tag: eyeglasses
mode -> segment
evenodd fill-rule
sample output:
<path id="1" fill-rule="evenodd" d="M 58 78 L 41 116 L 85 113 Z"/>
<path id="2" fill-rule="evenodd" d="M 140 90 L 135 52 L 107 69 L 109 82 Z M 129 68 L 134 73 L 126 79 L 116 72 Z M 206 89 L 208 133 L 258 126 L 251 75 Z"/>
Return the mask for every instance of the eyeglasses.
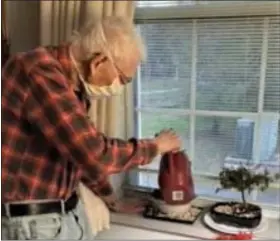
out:
<path id="1" fill-rule="evenodd" d="M 118 72 L 120 78 L 120 82 L 123 84 L 126 84 L 131 82 L 132 81 L 132 77 L 130 77 L 126 76 L 120 68 L 115 64 L 114 65 Z"/>
<path id="2" fill-rule="evenodd" d="M 131 77 L 129 77 L 126 75 L 124 73 L 115 63 L 112 58 L 109 58 L 112 62 L 118 72 L 120 80 L 120 82 L 124 85 L 131 82 L 133 78 Z M 96 56 L 100 55 L 100 53 L 96 53 L 92 56 L 91 60 L 95 58 Z M 105 57 L 103 61 L 107 60 L 106 59 Z"/>

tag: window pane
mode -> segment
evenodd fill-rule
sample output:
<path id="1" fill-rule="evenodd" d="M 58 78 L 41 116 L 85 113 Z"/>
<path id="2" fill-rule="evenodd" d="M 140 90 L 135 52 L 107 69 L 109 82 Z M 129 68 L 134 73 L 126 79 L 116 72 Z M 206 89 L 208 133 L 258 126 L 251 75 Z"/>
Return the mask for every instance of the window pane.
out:
<path id="1" fill-rule="evenodd" d="M 258 194 L 257 198 L 257 202 L 271 204 L 278 204 L 279 206 L 280 194 L 280 189 L 278 188 L 270 188 L 264 192 L 259 191 Z"/>
<path id="2" fill-rule="evenodd" d="M 148 137 L 152 137 L 161 130 L 171 128 L 181 135 L 181 137 L 184 142 L 184 148 L 188 149 L 189 145 L 189 117 L 185 116 L 176 115 L 171 113 L 167 114 L 159 113 L 150 113 L 142 112 L 140 113 L 141 119 L 140 118 L 141 124 L 141 132 L 139 133 L 140 137 L 144 138 Z"/>
<path id="3" fill-rule="evenodd" d="M 264 110 L 274 112 L 280 112 L 280 26 L 280 18 L 278 17 L 276 18 L 271 18 L 270 20 L 268 42 L 267 65 L 266 72 L 265 87 L 264 106 Z"/>
<path id="4" fill-rule="evenodd" d="M 215 192 L 219 185 L 218 181 L 215 180 L 211 180 L 207 178 L 199 177 L 195 177 L 194 180 L 195 193 L 198 195 L 203 196 L 210 197 L 236 199 L 240 199 L 241 201 L 241 196 L 238 192 L 230 190 L 223 190 L 218 193 Z M 140 171 L 131 171 L 129 174 L 129 182 L 132 186 L 133 185 L 150 188 L 158 188 L 158 175 L 159 174 L 155 173 Z M 247 194 L 246 195 L 248 201 L 252 200 L 252 197 Z"/>
<path id="5" fill-rule="evenodd" d="M 208 178 L 198 177 L 194 177 L 195 193 L 201 196 L 220 198 L 227 198 L 232 199 L 241 200 L 241 196 L 238 192 L 231 190 L 222 190 L 218 193 L 214 192 L 219 186 L 219 182 L 215 180 L 212 180 Z M 131 185 L 144 187 L 151 188 L 158 188 L 158 173 L 153 173 L 137 171 L 131 171 L 129 174 L 129 182 Z M 271 188 L 263 192 L 258 192 L 257 198 L 256 202 L 260 203 L 273 204 L 279 204 L 280 196 L 280 188 Z M 253 201 L 253 194 L 249 195 L 246 193 L 247 201 Z"/>
<path id="6" fill-rule="evenodd" d="M 216 189 L 220 187 L 219 182 L 218 180 L 212 180 L 208 178 L 204 177 L 195 177 L 194 180 L 195 186 L 195 190 L 197 194 L 208 197 L 228 198 L 233 199 L 241 200 L 241 194 L 235 190 L 221 190 L 220 192 L 216 193 Z M 247 200 L 252 200 L 252 196 L 247 194 L 245 194 Z"/>
<path id="7" fill-rule="evenodd" d="M 240 18 L 236 19 L 228 19 L 198 20 L 197 25 L 198 44 L 197 55 L 197 108 L 204 110 L 231 111 L 240 111 L 253 112 L 257 111 L 259 81 L 262 45 L 262 33 L 263 19 L 253 18 L 246 19 Z"/>
<path id="8" fill-rule="evenodd" d="M 276 140 L 272 140 L 273 136 L 277 135 L 277 131 L 278 133 L 278 143 L 280 143 L 279 136 L 280 132 L 280 128 L 276 129 L 276 133 L 272 133 L 275 128 L 269 130 L 269 128 L 266 128 L 266 134 L 261 137 L 263 140 L 261 144 L 260 152 L 260 156 L 263 157 L 260 164 L 258 169 L 256 170 L 263 172 L 266 170 L 270 173 L 271 176 L 274 176 L 276 174 L 280 174 L 280 155 L 279 148 L 280 150 L 280 145 L 276 146 L 275 141 Z M 275 181 L 277 182 L 270 184 L 269 188 L 263 192 L 259 190 L 257 192 L 257 201 L 260 202 L 270 204 L 277 204 L 279 205 L 280 196 L 279 181 Z M 271 158 L 269 160 L 263 158 L 267 156 Z M 264 133 L 264 129 L 263 132 L 261 133 Z M 268 125 L 265 126 L 268 127 Z"/>
<path id="9" fill-rule="evenodd" d="M 143 138 L 152 137 L 161 130 L 164 129 L 173 128 L 180 136 L 183 142 L 183 146 L 187 151 L 189 148 L 189 118 L 186 116 L 178 116 L 170 114 L 152 113 L 141 113 L 140 115 L 141 117 L 140 122 L 141 129 L 139 135 L 139 136 Z M 145 166 L 144 168 L 158 169 L 159 167 L 159 160 L 155 160 L 154 162 L 150 164 Z"/>
<path id="10" fill-rule="evenodd" d="M 269 117 L 263 116 L 261 119 L 260 127 L 258 131 L 259 138 L 260 144 L 259 142 L 259 146 L 260 168 L 262 170 L 267 169 L 271 175 L 275 175 L 276 173 L 280 173 L 280 122 L 276 117 L 272 118 L 270 115 Z M 280 191 L 279 187 L 277 188 L 270 187 L 269 189 L 264 192 L 258 191 L 257 194 L 257 201 L 260 202 L 270 204 L 279 204 L 280 196 Z"/>
<path id="11" fill-rule="evenodd" d="M 149 1 L 145 0 L 147 1 L 137 1 L 137 7 L 168 7 L 173 6 L 190 5 L 195 4 L 195 0 L 183 0 L 175 1 L 177 0 L 169 1 Z"/>
<path id="12" fill-rule="evenodd" d="M 220 0 L 221 1 L 205 0 L 182 0 L 164 1 L 155 1 L 143 0 L 141 1 L 137 1 L 137 5 L 136 6 L 137 8 L 146 7 L 162 7 L 181 6 L 186 6 L 198 4 L 207 4 L 216 5 L 218 6 L 222 4 L 232 4 L 236 3 L 236 1 Z M 247 2 L 245 1 L 238 1 L 241 2 Z"/>
<path id="13" fill-rule="evenodd" d="M 129 173 L 129 182 L 132 186 L 133 185 L 150 188 L 158 188 L 158 175 L 157 173 L 153 173 L 142 171 L 134 171 L 134 170 Z"/>
<path id="14" fill-rule="evenodd" d="M 194 169 L 196 173 L 208 174 L 213 175 L 217 175 L 223 166 L 227 163 L 231 164 L 237 161 L 237 163 L 250 161 L 253 157 L 253 146 L 254 124 L 253 120 L 221 117 L 197 117 L 196 121 L 195 140 L 195 152 Z"/>
<path id="15" fill-rule="evenodd" d="M 138 25 L 147 47 L 148 59 L 141 67 L 138 76 L 138 108 L 154 108 L 155 112 L 151 113 L 140 111 L 139 130 L 139 136 L 144 138 L 153 136 L 157 132 L 165 128 L 173 128 L 180 134 L 184 142 L 184 148 L 189 152 L 190 137 L 189 129 L 190 119 L 188 115 L 178 115 L 174 108 L 190 109 L 191 91 L 191 79 L 195 80 L 196 88 L 195 110 L 191 113 L 195 115 L 195 133 L 194 137 L 195 147 L 195 155 L 192 165 L 196 191 L 197 195 L 216 196 L 215 190 L 219 182 L 210 178 L 219 174 L 221 168 L 248 162 L 260 164 L 276 172 L 280 172 L 280 123 L 277 115 L 280 111 L 280 17 L 221 18 L 184 20 L 151 22 Z M 158 173 L 143 170 L 130 173 L 130 181 L 137 185 L 155 188 L 158 187 L 157 181 Z M 263 202 L 273 204 L 279 204 L 279 188 L 271 187 L 265 192 L 253 192 L 254 201 Z M 227 190 L 218 193 L 218 197 L 224 197 L 234 199 L 240 199 L 239 193 Z M 259 94 L 264 92 L 263 113 L 258 114 Z M 220 117 L 218 111 L 226 111 L 228 116 L 231 112 L 239 112 L 239 117 Z M 159 166 L 159 158 L 143 168 L 158 170 Z M 265 89 L 260 90 L 259 86 L 261 75 L 265 77 Z M 251 112 L 253 119 L 248 119 L 244 112 Z M 199 110 L 212 111 L 212 117 Z M 263 40 L 268 32 L 267 46 Z M 269 28 L 264 28 L 269 18 Z M 260 68 L 266 63 L 265 72 Z M 252 201 L 252 196 L 247 198 Z"/>
<path id="16" fill-rule="evenodd" d="M 168 23 L 144 24 L 140 25 L 140 32 L 146 44 L 148 54 L 147 61 L 141 65 L 141 73 L 139 77 L 140 99 L 139 103 L 141 107 L 147 107 L 184 108 L 189 108 L 190 90 L 191 66 L 191 53 L 192 55 L 191 41 L 192 37 L 191 22 L 185 21 L 184 22 Z"/>
<path id="17" fill-rule="evenodd" d="M 259 147 L 260 162 L 263 164 L 274 165 L 278 164 L 278 170 L 280 170 L 280 123 L 277 117 L 273 118 L 271 117 L 267 117 L 263 116 L 261 119 L 260 127 L 258 131 L 259 137 L 260 142 Z"/>

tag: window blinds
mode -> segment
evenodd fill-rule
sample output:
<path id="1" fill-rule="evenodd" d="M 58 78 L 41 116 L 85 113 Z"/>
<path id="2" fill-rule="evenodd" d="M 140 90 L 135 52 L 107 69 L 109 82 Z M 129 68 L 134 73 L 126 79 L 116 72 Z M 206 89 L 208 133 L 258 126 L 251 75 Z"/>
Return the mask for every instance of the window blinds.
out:
<path id="1" fill-rule="evenodd" d="M 267 61 L 265 71 L 265 80 L 264 103 L 264 111 L 280 112 L 280 17 L 272 17 L 268 18 L 267 49 Z"/>
<path id="2" fill-rule="evenodd" d="M 195 4 L 196 1 L 194 0 L 190 0 L 188 1 L 184 0 L 180 0 L 178 1 L 175 0 L 171 1 L 137 1 L 137 7 L 166 7 L 173 6 L 188 5 Z"/>

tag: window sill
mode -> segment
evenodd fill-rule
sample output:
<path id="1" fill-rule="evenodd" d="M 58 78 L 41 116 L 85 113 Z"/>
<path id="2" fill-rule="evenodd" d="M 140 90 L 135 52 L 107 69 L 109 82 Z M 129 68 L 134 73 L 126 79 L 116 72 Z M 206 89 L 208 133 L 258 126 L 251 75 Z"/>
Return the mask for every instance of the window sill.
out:
<path id="1" fill-rule="evenodd" d="M 184 238 L 199 239 L 213 239 L 218 233 L 207 228 L 200 220 L 200 218 L 192 225 L 181 224 L 168 222 L 159 221 L 145 218 L 140 215 L 131 215 L 127 214 L 111 213 L 111 223 L 125 226 L 135 228 L 139 228 L 144 230 L 151 231 L 159 232 L 171 235 L 180 236 Z M 268 221 L 268 225 L 267 229 L 262 232 L 257 233 L 255 239 L 267 239 L 280 240 L 280 229 L 279 220 L 280 212 L 274 210 L 270 210 L 263 208 L 263 215 Z M 214 201 L 198 198 L 193 201 L 197 206 L 205 207 L 211 205 Z M 133 197 L 131 196 L 142 198 L 148 194 L 132 191 L 132 193 L 127 190 L 125 191 L 126 197 Z"/>
<path id="2" fill-rule="evenodd" d="M 150 195 L 153 189 L 153 188 L 140 187 L 128 185 L 124 185 L 122 188 L 123 192 L 122 193 L 125 198 L 131 198 L 150 199 Z M 256 204 L 261 206 L 263 216 L 269 219 L 278 220 L 280 221 L 280 211 L 279 206 L 259 205 L 261 204 L 256 203 Z M 230 198 L 225 198 L 225 199 L 216 197 L 218 198 L 203 196 L 199 196 L 192 202 L 195 202 L 195 205 L 202 206 L 209 206 L 214 203 L 220 201 L 231 201 L 235 199 Z"/>
<path id="3" fill-rule="evenodd" d="M 163 233 L 168 235 L 172 235 L 180 237 L 187 239 L 197 240 L 204 239 L 214 239 L 217 234 L 204 226 L 199 219 L 192 225 L 187 225 L 175 223 L 159 221 L 150 219 L 143 218 L 141 215 L 131 215 L 127 214 L 111 213 L 111 223 L 128 227 L 141 229 L 144 230 Z M 278 240 L 280 239 L 279 222 L 278 220 L 268 218 L 268 228 L 264 231 L 257 234 L 254 239 L 258 240 L 263 239 L 261 240 L 267 239 Z"/>

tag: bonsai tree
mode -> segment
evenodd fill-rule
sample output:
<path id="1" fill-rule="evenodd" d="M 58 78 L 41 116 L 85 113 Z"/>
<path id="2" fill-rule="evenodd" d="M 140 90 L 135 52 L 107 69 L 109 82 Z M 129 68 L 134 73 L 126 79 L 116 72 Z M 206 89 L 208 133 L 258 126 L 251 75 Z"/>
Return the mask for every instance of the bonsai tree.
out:
<path id="1" fill-rule="evenodd" d="M 243 166 L 241 166 L 235 169 L 233 168 L 224 168 L 219 174 L 219 179 L 221 187 L 216 189 L 216 193 L 224 189 L 234 189 L 241 193 L 242 205 L 245 209 L 247 207 L 247 203 L 245 195 L 246 192 L 251 193 L 255 188 L 261 191 L 265 191 L 269 187 L 270 183 L 275 182 L 280 177 L 279 173 L 273 176 L 266 170 L 261 173 L 257 173 L 256 170 L 251 170 Z"/>

